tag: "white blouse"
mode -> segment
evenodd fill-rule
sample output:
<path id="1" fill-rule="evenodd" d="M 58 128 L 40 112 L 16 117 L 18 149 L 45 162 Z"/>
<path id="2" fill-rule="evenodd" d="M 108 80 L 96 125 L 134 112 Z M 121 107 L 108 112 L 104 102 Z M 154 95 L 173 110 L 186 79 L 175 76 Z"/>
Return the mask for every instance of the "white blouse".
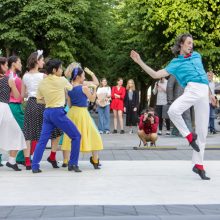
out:
<path id="1" fill-rule="evenodd" d="M 41 72 L 37 73 L 25 73 L 25 75 L 24 75 L 22 80 L 25 86 L 26 86 L 26 91 L 29 99 L 31 97 L 36 97 L 37 92 L 38 88 L 38 87 L 40 83 L 43 79 L 44 77 L 44 73 L 40 73 Z"/>
<path id="2" fill-rule="evenodd" d="M 99 87 L 97 90 L 97 95 L 101 94 L 107 96 L 105 97 L 111 96 L 111 89 L 108 85 L 107 87 Z M 107 103 L 109 106 L 110 102 L 110 98 L 109 101 Z"/>

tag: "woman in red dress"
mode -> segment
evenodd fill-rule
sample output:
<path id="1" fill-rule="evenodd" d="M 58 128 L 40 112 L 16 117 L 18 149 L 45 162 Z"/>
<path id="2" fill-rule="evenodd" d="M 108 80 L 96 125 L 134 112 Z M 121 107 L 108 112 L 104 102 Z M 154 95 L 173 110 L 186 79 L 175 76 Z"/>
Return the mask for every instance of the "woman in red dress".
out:
<path id="1" fill-rule="evenodd" d="M 120 134 L 124 134 L 123 123 L 123 118 L 124 100 L 126 92 L 126 91 L 125 87 L 121 86 L 123 85 L 123 80 L 122 78 L 118 78 L 117 82 L 117 86 L 112 87 L 112 91 L 111 96 L 112 97 L 111 108 L 113 110 L 114 116 L 114 128 L 113 133 L 117 133 L 117 118 L 119 118 L 120 127 L 121 129 Z"/>

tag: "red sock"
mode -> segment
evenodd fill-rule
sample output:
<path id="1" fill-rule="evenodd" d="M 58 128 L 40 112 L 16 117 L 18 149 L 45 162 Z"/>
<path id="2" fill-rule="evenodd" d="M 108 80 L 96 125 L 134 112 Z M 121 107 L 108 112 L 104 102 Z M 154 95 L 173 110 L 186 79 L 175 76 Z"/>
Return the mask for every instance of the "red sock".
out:
<path id="1" fill-rule="evenodd" d="M 38 142 L 35 140 L 31 142 L 31 153 L 30 154 L 32 155 L 34 153 L 36 146 Z"/>
<path id="2" fill-rule="evenodd" d="M 193 134 L 191 132 L 190 134 L 186 136 L 186 140 L 187 139 L 189 143 L 191 143 L 193 139 Z"/>
<path id="3" fill-rule="evenodd" d="M 197 164 L 195 164 L 195 167 L 200 170 L 204 170 L 204 169 L 203 165 Z"/>
<path id="4" fill-rule="evenodd" d="M 53 162 L 54 161 L 56 160 L 56 152 L 52 152 L 52 150 L 50 154 L 50 158 Z"/>
<path id="5" fill-rule="evenodd" d="M 25 165 L 27 166 L 31 166 L 31 164 L 30 157 L 25 157 Z"/>

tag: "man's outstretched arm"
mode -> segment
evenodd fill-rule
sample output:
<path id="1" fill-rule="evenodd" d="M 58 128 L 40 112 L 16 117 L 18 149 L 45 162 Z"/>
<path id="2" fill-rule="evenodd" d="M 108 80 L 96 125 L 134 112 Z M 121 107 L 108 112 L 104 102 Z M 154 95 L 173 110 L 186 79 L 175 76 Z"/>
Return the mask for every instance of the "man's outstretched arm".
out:
<path id="1" fill-rule="evenodd" d="M 144 63 L 141 58 L 139 54 L 136 51 L 132 50 L 130 54 L 130 56 L 133 60 L 136 63 L 149 75 L 153 78 L 155 79 L 159 79 L 163 77 L 169 76 L 169 73 L 164 69 L 157 71 L 155 71 Z"/>

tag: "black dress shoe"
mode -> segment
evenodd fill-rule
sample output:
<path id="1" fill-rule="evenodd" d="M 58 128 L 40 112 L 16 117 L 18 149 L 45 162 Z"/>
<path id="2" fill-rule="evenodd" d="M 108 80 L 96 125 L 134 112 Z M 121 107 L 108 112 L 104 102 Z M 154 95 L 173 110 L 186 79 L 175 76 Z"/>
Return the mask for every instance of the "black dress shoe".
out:
<path id="1" fill-rule="evenodd" d="M 117 130 L 115 128 L 112 133 L 115 134 L 117 133 Z"/>
<path id="2" fill-rule="evenodd" d="M 16 163 L 21 165 L 26 166 L 24 161 L 16 161 Z"/>
<path id="3" fill-rule="evenodd" d="M 17 165 L 18 164 L 12 164 L 8 162 L 6 164 L 7 167 L 11 168 L 16 171 L 21 171 L 20 167 L 19 169 Z"/>
<path id="4" fill-rule="evenodd" d="M 57 166 L 57 161 L 55 159 L 54 161 L 49 158 L 51 157 L 48 157 L 47 160 L 50 164 L 51 162 L 52 167 L 55 168 L 59 168 L 58 164 Z"/>
<path id="5" fill-rule="evenodd" d="M 194 172 L 199 175 L 202 180 L 210 180 L 210 178 L 206 176 L 205 170 L 202 170 L 198 169 L 195 165 L 192 170 Z"/>
<path id="6" fill-rule="evenodd" d="M 100 169 L 99 161 L 98 159 L 98 163 L 94 163 L 93 158 L 92 160 L 92 155 L 90 158 L 90 163 L 93 165 L 94 169 Z"/>
<path id="7" fill-rule="evenodd" d="M 74 165 L 68 165 L 68 171 L 82 172 L 79 168 L 78 166 Z"/>
<path id="8" fill-rule="evenodd" d="M 26 170 L 31 170 L 31 166 L 26 166 Z"/>
<path id="9" fill-rule="evenodd" d="M 41 173 L 43 171 L 39 169 L 36 170 L 32 170 L 33 173 Z"/>
<path id="10" fill-rule="evenodd" d="M 200 152 L 200 149 L 196 142 L 197 138 L 197 134 L 193 132 L 192 134 L 193 138 L 194 139 L 190 142 L 189 146 L 190 144 L 191 146 L 195 151 Z"/>
<path id="11" fill-rule="evenodd" d="M 120 134 L 124 134 L 125 133 L 123 129 L 122 131 L 121 129 Z"/>
<path id="12" fill-rule="evenodd" d="M 64 168 L 68 166 L 68 164 L 64 163 L 62 165 L 63 169 Z"/>

